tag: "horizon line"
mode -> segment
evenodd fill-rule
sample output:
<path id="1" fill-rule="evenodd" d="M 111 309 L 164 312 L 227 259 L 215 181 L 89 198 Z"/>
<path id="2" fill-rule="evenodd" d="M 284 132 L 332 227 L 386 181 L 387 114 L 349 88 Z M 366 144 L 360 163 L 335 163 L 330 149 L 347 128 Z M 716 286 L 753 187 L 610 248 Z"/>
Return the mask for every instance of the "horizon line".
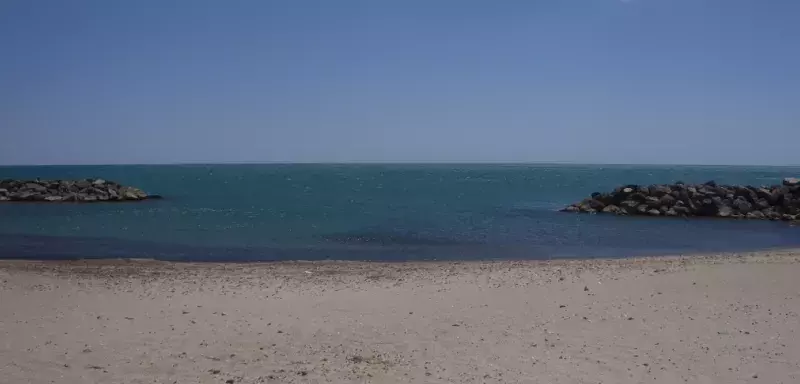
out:
<path id="1" fill-rule="evenodd" d="M 800 167 L 800 163 L 796 164 L 710 164 L 688 163 L 599 163 L 560 161 L 524 161 L 520 162 L 504 161 L 334 161 L 330 162 L 308 161 L 242 161 L 220 162 L 207 162 L 199 161 L 196 162 L 135 163 L 83 163 L 61 164 L 0 164 L 0 168 L 17 167 L 59 167 L 82 166 L 192 166 L 229 165 L 524 165 L 561 165 L 584 166 L 671 166 L 698 167 Z"/>

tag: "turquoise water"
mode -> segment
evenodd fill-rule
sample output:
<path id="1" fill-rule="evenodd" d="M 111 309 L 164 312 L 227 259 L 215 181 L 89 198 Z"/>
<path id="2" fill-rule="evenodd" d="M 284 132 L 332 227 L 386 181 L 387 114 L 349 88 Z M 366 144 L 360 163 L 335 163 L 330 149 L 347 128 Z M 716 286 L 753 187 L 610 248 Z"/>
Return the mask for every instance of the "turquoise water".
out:
<path id="1" fill-rule="evenodd" d="M 621 184 L 716 181 L 720 183 L 757 185 L 779 183 L 783 177 L 800 175 L 800 168 L 775 167 L 603 166 L 537 165 L 252 165 L 70 166 L 0 167 L 0 178 L 40 178 L 45 179 L 101 177 L 163 195 L 165 199 L 139 203 L 77 204 L 0 204 L 0 257 L 16 258 L 146 257 L 174 260 L 264 260 L 309 259 L 404 260 L 427 259 L 504 259 L 570 257 L 606 257 L 791 247 L 800 245 L 800 229 L 789 227 L 786 223 L 594 216 L 561 213 L 555 211 L 596 191 L 607 191 Z"/>

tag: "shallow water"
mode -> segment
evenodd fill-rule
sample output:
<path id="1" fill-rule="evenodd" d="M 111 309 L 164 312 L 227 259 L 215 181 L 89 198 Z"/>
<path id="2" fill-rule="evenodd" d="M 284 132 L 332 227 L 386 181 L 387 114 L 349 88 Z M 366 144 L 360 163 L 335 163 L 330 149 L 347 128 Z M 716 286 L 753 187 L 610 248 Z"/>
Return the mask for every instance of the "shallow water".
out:
<path id="1" fill-rule="evenodd" d="M 800 168 L 775 167 L 601 166 L 552 165 L 162 165 L 158 166 L 84 166 L 0 167 L 0 178 L 70 178 L 101 177 L 163 195 L 166 199 L 137 203 L 62 204 L 0 204 L 0 257 L 54 259 L 66 258 L 137 257 L 177 260 L 414 260 L 523 259 L 617 257 L 702 252 L 731 251 L 800 246 L 800 230 L 784 223 L 696 219 L 621 217 L 559 213 L 555 210 L 597 191 L 607 191 L 621 184 L 637 183 L 704 182 L 713 179 L 722 184 L 778 184 L 783 177 L 800 175 Z"/>

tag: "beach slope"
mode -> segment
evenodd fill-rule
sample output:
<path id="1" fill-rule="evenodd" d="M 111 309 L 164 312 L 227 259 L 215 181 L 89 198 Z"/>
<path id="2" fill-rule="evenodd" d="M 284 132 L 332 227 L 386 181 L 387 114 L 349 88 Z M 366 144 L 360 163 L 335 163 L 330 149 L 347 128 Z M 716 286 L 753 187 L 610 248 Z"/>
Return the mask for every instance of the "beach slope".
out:
<path id="1" fill-rule="evenodd" d="M 586 383 L 800 383 L 800 251 L 778 251 L 761 253 L 617 260 L 530 262 L 401 263 L 303 262 L 263 264 L 180 264 L 148 261 L 0 262 L 0 383 Z"/>

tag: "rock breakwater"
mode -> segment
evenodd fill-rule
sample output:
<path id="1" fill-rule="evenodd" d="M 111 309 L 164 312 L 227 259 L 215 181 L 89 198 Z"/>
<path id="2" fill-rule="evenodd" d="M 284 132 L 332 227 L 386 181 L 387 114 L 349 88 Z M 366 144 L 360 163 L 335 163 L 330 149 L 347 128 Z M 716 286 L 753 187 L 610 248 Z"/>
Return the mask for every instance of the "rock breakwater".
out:
<path id="1" fill-rule="evenodd" d="M 64 180 L 20 180 L 2 179 L 0 183 L 0 202 L 109 202 L 138 201 L 161 198 L 157 195 L 149 195 L 140 189 L 128 186 L 124 186 L 114 182 L 100 179 Z"/>
<path id="2" fill-rule="evenodd" d="M 763 186 L 719 185 L 712 181 L 701 184 L 688 184 L 680 183 L 644 186 L 640 185 L 628 185 L 619 187 L 609 193 L 594 192 L 589 198 L 568 206 L 561 211 L 585 213 L 606 213 L 618 215 L 677 216 L 689 217 L 694 216 L 747 219 L 795 221 L 800 220 L 800 178 L 786 178 L 781 185 Z"/>

